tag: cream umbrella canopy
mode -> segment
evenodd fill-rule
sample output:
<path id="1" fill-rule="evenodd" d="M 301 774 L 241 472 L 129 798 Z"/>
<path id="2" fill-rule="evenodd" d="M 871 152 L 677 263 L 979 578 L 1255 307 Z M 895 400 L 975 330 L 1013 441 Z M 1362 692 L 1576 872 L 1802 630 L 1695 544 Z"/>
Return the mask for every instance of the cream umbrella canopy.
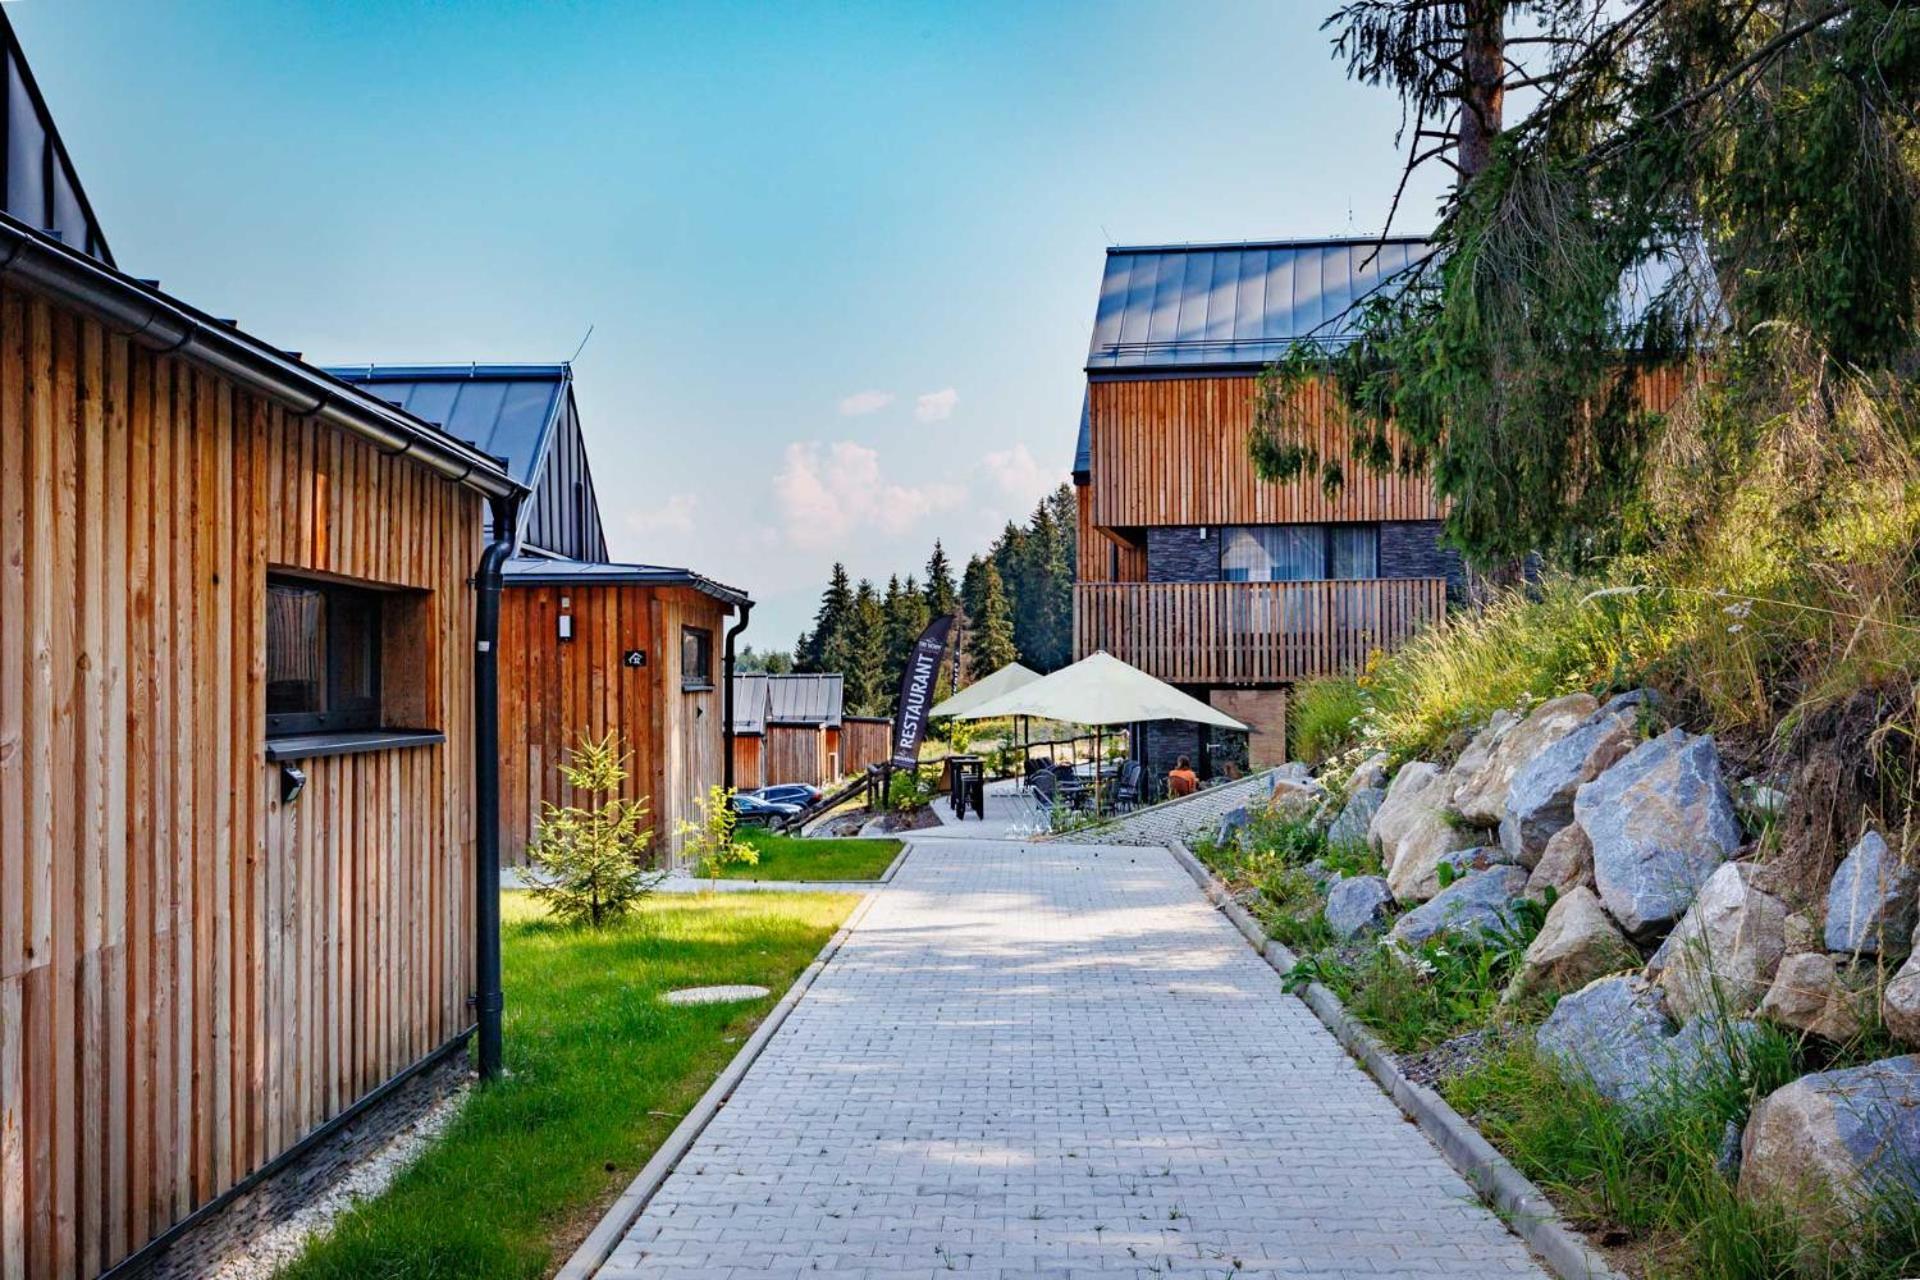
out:
<path id="1" fill-rule="evenodd" d="M 928 713 L 929 718 L 955 717 L 974 718 L 967 713 L 989 700 L 1023 687 L 1042 678 L 1038 673 L 1017 662 L 1012 662 L 958 691 L 932 708 Z"/>
<path id="2" fill-rule="evenodd" d="M 1170 685 L 1100 650 L 1069 666 L 955 714 L 959 719 L 982 719 L 1009 716 L 1035 716 L 1079 724 L 1101 726 L 1159 720 L 1175 720 L 1246 732 L 1249 727 Z"/>

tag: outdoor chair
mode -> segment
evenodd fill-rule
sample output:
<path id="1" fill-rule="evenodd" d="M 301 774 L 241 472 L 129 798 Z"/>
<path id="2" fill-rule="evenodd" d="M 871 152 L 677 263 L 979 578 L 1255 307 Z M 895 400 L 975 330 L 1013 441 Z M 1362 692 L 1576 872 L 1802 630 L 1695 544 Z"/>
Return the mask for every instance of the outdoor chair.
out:
<path id="1" fill-rule="evenodd" d="M 1142 801 L 1142 786 L 1144 775 L 1144 767 L 1139 761 L 1129 759 L 1122 765 L 1114 790 L 1114 804 L 1118 809 L 1129 810 L 1137 806 Z"/>
<path id="2" fill-rule="evenodd" d="M 1052 770 L 1043 769 L 1032 776 L 1023 792 L 1032 821 L 1032 829 L 1037 833 L 1050 830 L 1058 789 L 1058 777 Z"/>

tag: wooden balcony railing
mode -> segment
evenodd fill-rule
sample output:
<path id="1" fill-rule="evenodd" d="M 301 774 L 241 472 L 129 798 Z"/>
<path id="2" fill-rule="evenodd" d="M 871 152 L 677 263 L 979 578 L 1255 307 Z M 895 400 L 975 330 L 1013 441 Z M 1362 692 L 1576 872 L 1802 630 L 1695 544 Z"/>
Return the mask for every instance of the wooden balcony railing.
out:
<path id="1" fill-rule="evenodd" d="M 1373 649 L 1393 649 L 1423 626 L 1444 618 L 1446 598 L 1445 578 L 1275 582 L 1123 583 L 1078 584 L 1074 592 L 1075 658 L 1102 649 L 1159 678 L 1177 683 L 1232 685 L 1286 682 L 1314 675 L 1359 668 Z"/>

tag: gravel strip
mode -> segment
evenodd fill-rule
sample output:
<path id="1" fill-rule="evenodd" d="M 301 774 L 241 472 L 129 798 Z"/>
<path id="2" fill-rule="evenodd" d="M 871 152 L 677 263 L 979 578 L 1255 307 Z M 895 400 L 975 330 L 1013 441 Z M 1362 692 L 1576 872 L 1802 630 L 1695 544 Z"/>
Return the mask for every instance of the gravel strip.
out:
<path id="1" fill-rule="evenodd" d="M 206 1274 L 206 1280 L 266 1280 L 298 1258 L 310 1242 L 327 1233 L 337 1219 L 361 1201 L 380 1195 L 447 1127 L 463 1105 L 471 1086 L 462 1085 L 415 1120 L 385 1145 L 358 1163 L 333 1185 L 284 1220 L 252 1239 L 245 1251 L 227 1258 Z"/>

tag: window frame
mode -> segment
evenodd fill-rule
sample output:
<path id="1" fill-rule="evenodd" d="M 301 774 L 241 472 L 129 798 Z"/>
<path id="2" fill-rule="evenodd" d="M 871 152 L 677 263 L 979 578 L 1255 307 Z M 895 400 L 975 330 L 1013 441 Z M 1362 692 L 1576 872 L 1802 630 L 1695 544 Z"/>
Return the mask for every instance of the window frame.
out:
<path id="1" fill-rule="evenodd" d="M 384 727 L 384 610 L 386 593 L 375 587 L 286 572 L 269 571 L 265 589 L 270 593 L 277 588 L 316 592 L 323 598 L 324 610 L 320 634 L 322 685 L 319 711 L 265 713 L 265 735 L 268 740 L 324 734 L 363 733 Z M 362 653 L 369 666 L 366 694 L 349 706 L 333 706 L 334 691 L 346 685 L 348 647 L 333 643 L 333 615 L 343 605 L 361 611 Z M 273 630 L 269 625 L 264 643 L 271 648 Z M 266 656 L 271 671 L 271 652 Z"/>
<path id="2" fill-rule="evenodd" d="M 1236 524 L 1219 526 L 1219 580 L 1225 582 L 1279 584 L 1314 581 L 1373 581 L 1381 578 L 1381 523 L 1372 521 L 1330 521 L 1263 524 Z M 1232 533 L 1241 530 L 1252 531 L 1265 529 L 1314 530 L 1319 534 L 1321 578 L 1230 577 L 1225 561 Z M 1364 529 L 1373 531 L 1371 573 L 1363 577 L 1334 576 L 1336 530 Z M 1256 534 L 1255 538 L 1266 552 L 1265 541 Z"/>
<path id="3" fill-rule="evenodd" d="M 683 692 L 704 692 L 714 690 L 714 653 L 712 629 L 683 624 L 681 630 L 681 688 Z M 686 660 L 688 639 L 696 639 L 704 670 L 698 674 L 689 674 Z"/>

